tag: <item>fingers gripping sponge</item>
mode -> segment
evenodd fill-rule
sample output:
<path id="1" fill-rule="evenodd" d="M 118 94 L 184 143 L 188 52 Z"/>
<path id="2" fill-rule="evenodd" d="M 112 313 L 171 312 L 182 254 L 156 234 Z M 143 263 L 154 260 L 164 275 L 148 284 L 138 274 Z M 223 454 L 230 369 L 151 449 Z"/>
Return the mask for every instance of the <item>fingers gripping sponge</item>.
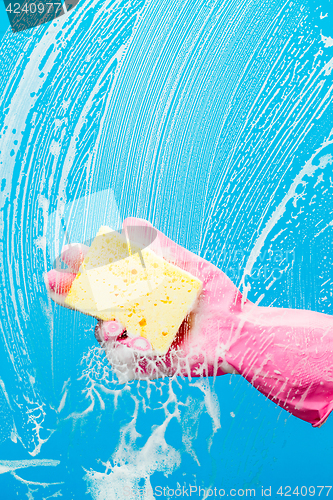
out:
<path id="1" fill-rule="evenodd" d="M 129 241 L 122 235 L 108 227 L 104 226 L 99 231 L 86 256 L 66 298 L 65 302 L 68 306 L 105 321 L 116 319 L 126 328 L 129 334 L 135 336 L 139 335 L 149 340 L 154 351 L 161 355 L 166 353 L 175 337 L 181 324 L 192 308 L 202 288 L 202 282 L 191 274 L 164 260 L 148 248 L 143 248 Z"/>

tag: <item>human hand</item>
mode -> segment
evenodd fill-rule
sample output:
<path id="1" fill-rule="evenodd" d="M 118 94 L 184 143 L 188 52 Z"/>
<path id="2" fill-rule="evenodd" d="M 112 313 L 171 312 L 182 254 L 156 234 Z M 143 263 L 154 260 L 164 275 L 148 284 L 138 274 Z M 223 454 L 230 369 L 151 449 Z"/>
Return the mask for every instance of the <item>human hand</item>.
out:
<path id="1" fill-rule="evenodd" d="M 104 349 L 109 360 L 115 370 L 120 382 L 135 379 L 151 379 L 166 376 L 180 375 L 194 377 L 202 375 L 218 375 L 236 371 L 225 360 L 224 351 L 231 334 L 238 326 L 240 309 L 241 295 L 235 286 L 223 272 L 208 262 L 176 244 L 162 233 L 155 230 L 157 236 L 150 246 L 151 250 L 162 251 L 163 258 L 199 278 L 203 283 L 203 289 L 194 308 L 182 324 L 175 339 L 165 356 L 158 356 L 149 350 L 149 342 L 142 337 L 128 338 L 125 329 L 116 321 L 98 322 L 95 331 L 95 336 Z M 64 247 L 60 258 L 69 266 L 66 272 L 54 270 L 49 271 L 46 276 L 46 285 L 51 298 L 62 306 L 88 249 L 85 245 L 75 244 Z M 123 230 L 136 227 L 144 233 L 152 230 L 152 225 L 143 219 L 129 218 L 124 221 Z"/>

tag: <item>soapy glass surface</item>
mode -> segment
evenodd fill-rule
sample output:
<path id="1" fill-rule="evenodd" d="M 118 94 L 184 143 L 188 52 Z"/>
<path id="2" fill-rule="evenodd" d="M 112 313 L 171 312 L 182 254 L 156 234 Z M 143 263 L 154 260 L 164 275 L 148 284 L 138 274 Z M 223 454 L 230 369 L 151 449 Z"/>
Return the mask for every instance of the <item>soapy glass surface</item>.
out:
<path id="1" fill-rule="evenodd" d="M 14 413 L 15 429 L 29 451 L 34 451 L 49 434 L 46 429 L 57 429 L 42 447 L 38 458 L 62 460 L 56 481 L 67 481 L 65 486 L 42 487 L 20 483 L 9 474 L 2 474 L 3 497 L 9 499 L 17 487 L 19 499 L 29 494 L 38 500 L 60 489 L 64 499 L 85 498 L 84 469 L 103 470 L 95 459 L 106 460 L 118 445 L 118 438 L 133 413 L 132 396 L 153 387 L 150 415 L 140 405 L 134 428 L 140 432 L 140 418 L 145 422 L 147 438 L 163 410 L 155 411 L 169 396 L 159 397 L 159 388 L 169 383 L 177 388 L 179 378 L 148 383 L 135 382 L 123 387 L 117 412 L 113 411 L 113 396 L 98 390 L 109 411 L 101 411 L 97 394 L 94 410 L 80 421 L 64 420 L 70 412 L 85 409 L 78 396 L 89 385 L 76 380 L 95 369 L 99 361 L 108 369 L 103 351 L 91 337 L 96 320 L 49 304 L 41 274 L 51 268 L 43 244 L 46 226 L 54 227 L 49 213 L 85 195 L 89 208 L 88 217 L 78 217 L 76 209 L 65 220 L 67 226 L 86 228 L 106 203 L 92 205 L 97 190 L 112 187 L 121 213 L 146 217 L 176 241 L 220 267 L 237 286 L 246 266 L 246 284 L 252 284 L 248 297 L 259 304 L 309 309 L 332 314 L 331 190 L 331 164 L 314 171 L 305 165 L 330 133 L 332 121 L 332 74 L 329 67 L 333 47 L 328 47 L 333 27 L 331 2 L 218 2 L 136 2 L 124 3 L 83 1 L 75 12 L 60 18 L 57 25 L 29 31 L 23 36 L 7 33 L 3 48 L 3 124 L 9 128 L 2 137 L 3 217 L 2 278 L 2 378 L 12 410 L 2 396 L 2 432 L 11 434 L 10 418 Z M 272 484 L 273 495 L 282 484 L 330 484 L 331 422 L 318 433 L 255 392 L 244 378 L 231 376 L 180 382 L 179 400 L 184 437 L 192 438 L 200 467 L 181 449 L 181 465 L 161 485 L 193 480 L 208 487 L 208 478 L 221 477 L 217 486 L 241 487 L 245 484 Z M 208 455 L 206 443 L 210 425 L 206 407 L 198 418 L 205 396 L 196 384 L 211 384 L 219 396 L 221 425 Z M 153 486 L 163 474 L 152 474 L 145 458 L 154 454 L 144 448 L 128 471 L 127 479 L 150 473 Z M 21 457 L 20 445 L 9 440 L 1 452 L 4 459 Z M 108 478 L 106 497 L 123 498 L 113 475 Z M 168 443 L 180 449 L 174 417 L 165 438 Z M 46 482 L 51 477 L 22 470 L 25 480 Z M 91 347 L 98 355 L 81 365 Z M 112 387 L 99 373 L 96 380 Z M 292 251 L 286 264 L 281 253 Z M 86 237 L 72 237 L 71 241 L 86 241 Z M 54 414 L 63 420 L 53 426 Z M 62 401 L 60 414 L 53 411 Z M 118 52 L 123 43 L 127 54 Z M 165 454 L 171 462 L 170 446 Z M 251 252 L 252 267 L 246 264 Z M 101 415 L 105 430 L 99 427 Z"/>

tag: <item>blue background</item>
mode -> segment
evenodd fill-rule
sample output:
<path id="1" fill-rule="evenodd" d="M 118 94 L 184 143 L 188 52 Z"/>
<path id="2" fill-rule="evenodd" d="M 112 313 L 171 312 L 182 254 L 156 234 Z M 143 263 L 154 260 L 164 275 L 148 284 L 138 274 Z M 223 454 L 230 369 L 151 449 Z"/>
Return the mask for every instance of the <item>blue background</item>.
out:
<path id="1" fill-rule="evenodd" d="M 9 27 L 9 23 L 7 15 L 5 10 L 5 6 L 3 2 L 0 5 L 0 30 L 1 38 L 5 32 L 8 28 Z"/>
<path id="2" fill-rule="evenodd" d="M 30 460 L 28 469 L 11 462 L 14 473 L 1 470 L 0 483 L 2 498 L 84 498 L 122 498 L 124 484 L 137 488 L 133 498 L 154 498 L 141 492 L 145 484 L 172 488 L 190 484 L 208 488 L 256 488 L 256 496 L 261 496 L 261 487 L 272 487 L 272 498 L 282 498 L 276 493 L 279 487 L 331 485 L 332 419 L 318 430 L 293 417 L 263 397 L 241 377 L 225 376 L 209 381 L 210 387 L 193 385 L 194 381 L 131 383 L 125 389 L 117 383 L 93 336 L 95 320 L 51 304 L 42 281 L 64 239 L 55 227 L 54 211 L 64 209 L 73 240 L 89 238 L 103 218 L 115 224 L 129 215 L 145 217 L 174 240 L 219 266 L 253 300 L 265 305 L 310 309 L 332 315 L 332 79 L 330 61 L 333 55 L 332 2 L 197 1 L 129 3 L 81 2 L 71 13 L 50 24 L 15 34 L 8 31 L 1 42 L 1 233 L 1 397 L 0 462 Z M 55 460 L 54 467 L 31 460 Z M 0 31 L 6 27 L 2 3 Z M 249 267 L 250 256 L 255 256 L 254 266 Z M 109 460 L 111 475 L 104 474 Z M 105 193 L 110 195 L 106 210 Z"/>

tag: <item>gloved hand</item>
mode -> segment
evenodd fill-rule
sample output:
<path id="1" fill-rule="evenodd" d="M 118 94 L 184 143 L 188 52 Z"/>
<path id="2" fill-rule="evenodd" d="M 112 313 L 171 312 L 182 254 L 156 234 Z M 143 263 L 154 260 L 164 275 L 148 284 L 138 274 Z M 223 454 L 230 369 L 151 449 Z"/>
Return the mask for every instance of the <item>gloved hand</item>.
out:
<path id="1" fill-rule="evenodd" d="M 104 350 L 121 383 L 133 379 L 150 379 L 166 376 L 180 375 L 190 377 L 220 375 L 227 373 L 240 373 L 256 388 L 274 402 L 294 415 L 317 426 L 321 425 L 333 408 L 333 317 L 316 312 L 286 309 L 259 307 L 247 300 L 243 305 L 241 293 L 224 273 L 210 263 L 181 247 L 157 230 L 157 238 L 151 245 L 152 250 L 156 244 L 161 248 L 165 259 L 196 276 L 203 282 L 203 289 L 195 308 L 183 323 L 174 342 L 165 356 L 145 354 L 147 341 L 141 337 L 133 340 L 127 338 L 123 328 L 116 322 L 98 322 L 95 333 Z M 62 305 L 88 249 L 81 245 L 72 245 L 63 251 L 62 258 L 72 272 L 62 273 L 52 270 L 46 275 L 46 283 L 52 299 Z M 124 221 L 123 228 L 137 226 L 150 232 L 152 225 L 141 219 L 129 218 Z"/>
<path id="2" fill-rule="evenodd" d="M 157 230 L 157 236 L 150 248 L 158 247 L 158 251 L 162 251 L 164 258 L 197 277 L 203 282 L 203 289 L 196 307 L 183 323 L 174 342 L 165 356 L 144 355 L 145 343 L 143 337 L 129 345 L 129 340 L 123 332 L 123 328 L 116 322 L 98 322 L 95 333 L 98 340 L 105 349 L 108 357 L 121 380 L 137 378 L 154 378 L 179 374 L 184 376 L 219 375 L 234 370 L 220 355 L 216 358 L 217 347 L 221 348 L 221 340 L 235 323 L 234 309 L 239 307 L 241 296 L 235 286 L 224 273 L 211 264 L 178 245 Z M 46 284 L 51 298 L 56 302 L 62 305 L 88 249 L 85 245 L 76 244 L 64 248 L 61 256 L 63 261 L 69 266 L 69 272 L 49 271 L 46 277 Z M 133 218 L 129 218 L 124 221 L 123 230 L 129 227 L 138 226 L 141 231 L 151 231 L 152 226 L 145 220 Z"/>

